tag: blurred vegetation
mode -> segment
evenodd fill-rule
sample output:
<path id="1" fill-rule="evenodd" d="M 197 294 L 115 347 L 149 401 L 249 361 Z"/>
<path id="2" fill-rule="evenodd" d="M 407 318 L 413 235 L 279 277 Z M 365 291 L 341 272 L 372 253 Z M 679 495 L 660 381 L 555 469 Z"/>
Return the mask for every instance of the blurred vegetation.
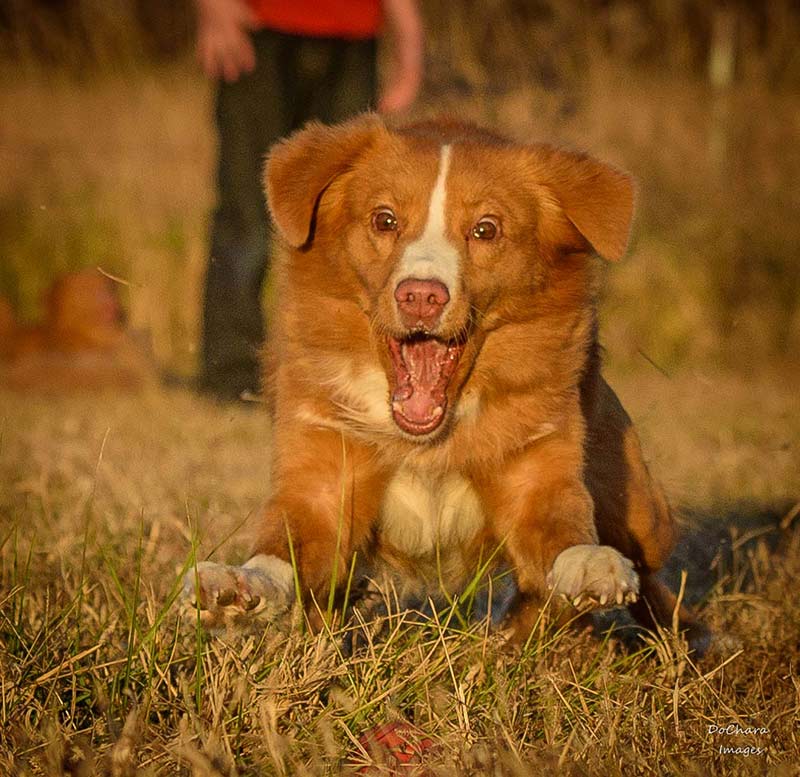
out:
<path id="1" fill-rule="evenodd" d="M 521 138 L 580 146 L 633 172 L 639 182 L 639 214 L 631 257 L 609 272 L 603 337 L 614 359 L 640 365 L 645 357 L 667 371 L 714 360 L 745 370 L 793 359 L 800 347 L 800 219 L 800 48 L 800 5 L 797 1 L 625 0 L 422 0 L 429 40 L 426 83 L 416 116 L 449 112 L 488 123 Z M 192 63 L 192 0 L 11 0 L 0 7 L 0 252 L 0 291 L 14 297 L 26 318 L 36 317 L 39 292 L 55 274 L 73 266 L 98 265 L 129 280 L 126 295 L 134 325 L 150 330 L 158 358 L 188 371 L 194 360 L 208 212 L 213 202 L 213 141 L 210 88 Z"/>
<path id="2" fill-rule="evenodd" d="M 191 48 L 194 25 L 192 0 L 35 0 L 6 0 L 0 7 L 0 41 L 6 58 L 15 62 L 26 61 L 86 75 L 108 67 L 165 62 L 182 56 Z"/>

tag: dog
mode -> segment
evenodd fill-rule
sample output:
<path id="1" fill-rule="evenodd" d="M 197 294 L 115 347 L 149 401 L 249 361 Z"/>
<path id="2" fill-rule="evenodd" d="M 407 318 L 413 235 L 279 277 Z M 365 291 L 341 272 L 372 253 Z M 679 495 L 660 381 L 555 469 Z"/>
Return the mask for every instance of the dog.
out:
<path id="1" fill-rule="evenodd" d="M 110 388 L 138 389 L 153 378 L 153 366 L 145 348 L 137 342 L 125 326 L 124 312 L 112 281 L 96 270 L 88 268 L 58 276 L 43 298 L 44 315 L 40 324 L 25 326 L 18 323 L 13 306 L 4 298 L 0 298 L 0 386 L 15 390 L 49 393 Z"/>
<path id="2" fill-rule="evenodd" d="M 461 591 L 481 560 L 495 559 L 512 571 L 517 592 L 505 623 L 516 640 L 526 639 L 553 597 L 582 609 L 623 605 L 647 628 L 672 622 L 677 598 L 654 576 L 674 547 L 676 528 L 667 500 L 648 472 L 632 422 L 601 374 L 595 301 L 602 260 L 617 262 L 626 251 L 634 208 L 634 186 L 630 176 L 587 155 L 543 145 L 522 145 L 469 124 L 440 120 L 391 129 L 377 115 L 368 114 L 333 127 L 313 122 L 272 149 L 264 172 L 268 205 L 284 248 L 275 265 L 275 301 L 265 359 L 265 389 L 272 420 L 272 495 L 258 526 L 253 558 L 240 567 L 204 561 L 186 575 L 185 594 L 209 629 L 253 617 L 275 618 L 300 596 L 313 626 L 332 589 L 340 593 L 354 574 L 392 582 L 402 599 Z M 704 628 L 686 607 L 679 608 L 680 623 L 690 639 L 702 637 Z"/>

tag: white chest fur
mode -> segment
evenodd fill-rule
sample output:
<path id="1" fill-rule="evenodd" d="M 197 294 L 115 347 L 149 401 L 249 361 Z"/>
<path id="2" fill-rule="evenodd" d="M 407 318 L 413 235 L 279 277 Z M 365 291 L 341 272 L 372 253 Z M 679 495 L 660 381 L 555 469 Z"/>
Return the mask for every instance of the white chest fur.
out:
<path id="1" fill-rule="evenodd" d="M 393 477 L 386 492 L 380 514 L 379 531 L 381 541 L 413 559 L 429 559 L 438 555 L 446 556 L 455 553 L 460 556 L 465 546 L 475 538 L 484 525 L 484 513 L 478 497 L 469 481 L 457 473 L 433 474 L 403 466 Z"/>

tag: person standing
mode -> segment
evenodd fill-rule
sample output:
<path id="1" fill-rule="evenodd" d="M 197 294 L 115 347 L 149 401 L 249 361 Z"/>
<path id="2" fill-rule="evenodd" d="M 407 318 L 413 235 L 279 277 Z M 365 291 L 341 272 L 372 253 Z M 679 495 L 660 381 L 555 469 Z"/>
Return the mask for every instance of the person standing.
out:
<path id="1" fill-rule="evenodd" d="M 265 335 L 261 296 L 270 254 L 270 226 L 262 183 L 264 158 L 271 145 L 313 118 L 333 124 L 372 107 L 387 113 L 403 111 L 414 102 L 422 80 L 423 52 L 422 24 L 416 0 L 195 0 L 198 13 L 197 52 L 203 71 L 217 82 L 215 117 L 218 140 L 217 201 L 212 218 L 209 255 L 203 303 L 203 329 L 199 390 L 221 400 L 235 400 L 258 391 L 260 380 L 259 352 Z M 378 97 L 377 72 L 377 39 L 385 25 L 391 30 L 394 45 L 388 81 Z"/>

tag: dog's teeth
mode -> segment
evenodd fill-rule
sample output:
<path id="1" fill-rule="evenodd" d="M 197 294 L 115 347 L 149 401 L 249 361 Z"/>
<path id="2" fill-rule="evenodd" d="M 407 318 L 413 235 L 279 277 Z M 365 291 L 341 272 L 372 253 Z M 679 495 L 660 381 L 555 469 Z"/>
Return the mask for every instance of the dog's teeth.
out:
<path id="1" fill-rule="evenodd" d="M 443 409 L 441 406 L 437 406 L 433 411 L 431 417 L 433 418 L 437 418 L 443 414 Z"/>
<path id="2" fill-rule="evenodd" d="M 622 605 L 624 600 L 624 594 L 622 590 L 621 589 L 617 591 L 616 596 L 616 601 L 618 605 Z"/>
<path id="3" fill-rule="evenodd" d="M 401 403 L 397 401 L 393 401 L 395 402 L 392 402 L 392 407 L 393 411 L 397 412 L 401 412 L 402 408 Z"/>
<path id="4" fill-rule="evenodd" d="M 573 601 L 573 605 L 576 609 L 577 608 L 579 607 L 582 601 L 582 595 L 578 595 Z"/>
<path id="5" fill-rule="evenodd" d="M 606 594 L 602 594 L 600 598 L 599 602 L 601 606 L 605 606 L 607 602 L 608 598 Z"/>

